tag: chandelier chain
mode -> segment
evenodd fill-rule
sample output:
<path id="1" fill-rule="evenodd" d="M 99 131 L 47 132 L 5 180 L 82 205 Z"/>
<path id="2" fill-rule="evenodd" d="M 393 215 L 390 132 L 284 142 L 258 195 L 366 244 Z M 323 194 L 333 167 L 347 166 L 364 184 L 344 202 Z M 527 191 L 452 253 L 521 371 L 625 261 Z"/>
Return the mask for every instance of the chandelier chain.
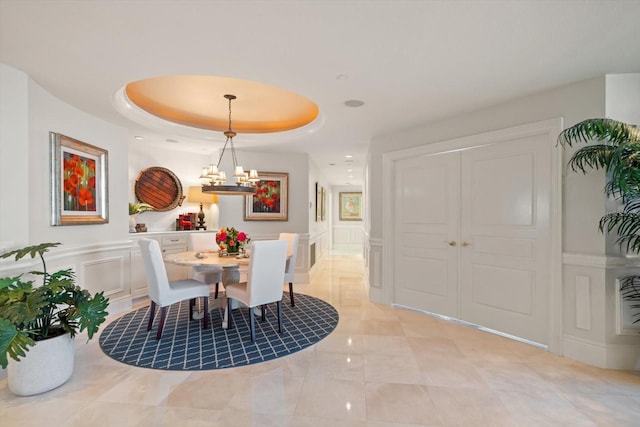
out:
<path id="1" fill-rule="evenodd" d="M 204 182 L 201 190 L 204 193 L 238 195 L 254 194 L 257 188 L 256 184 L 260 179 L 256 170 L 252 169 L 248 172 L 244 172 L 243 167 L 238 164 L 233 139 L 237 135 L 232 129 L 232 114 L 231 101 L 237 97 L 235 95 L 227 94 L 223 96 L 228 100 L 228 129 L 224 133 L 226 139 L 220 154 L 217 165 L 212 164 L 208 167 L 203 168 L 200 177 Z M 225 172 L 220 170 L 222 159 L 228 145 L 230 145 L 234 171 L 233 177 L 236 182 L 228 185 Z"/>

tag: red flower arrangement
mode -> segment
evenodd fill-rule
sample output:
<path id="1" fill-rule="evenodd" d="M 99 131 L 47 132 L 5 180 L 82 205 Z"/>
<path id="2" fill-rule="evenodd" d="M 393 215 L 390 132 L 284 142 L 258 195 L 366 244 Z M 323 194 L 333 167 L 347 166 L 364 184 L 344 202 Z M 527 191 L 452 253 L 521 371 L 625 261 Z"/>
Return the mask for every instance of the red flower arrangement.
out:
<path id="1" fill-rule="evenodd" d="M 245 232 L 239 231 L 233 227 L 228 227 L 226 228 L 221 228 L 216 235 L 216 242 L 221 250 L 223 250 L 229 253 L 239 253 L 243 249 L 245 245 L 249 243 L 250 239 Z"/>

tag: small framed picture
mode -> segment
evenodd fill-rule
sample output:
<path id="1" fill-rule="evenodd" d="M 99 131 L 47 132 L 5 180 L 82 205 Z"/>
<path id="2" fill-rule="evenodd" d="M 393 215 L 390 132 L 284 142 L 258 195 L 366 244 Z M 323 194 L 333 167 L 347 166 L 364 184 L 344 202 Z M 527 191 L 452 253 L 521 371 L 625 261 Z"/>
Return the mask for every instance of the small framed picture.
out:
<path id="1" fill-rule="evenodd" d="M 256 193 L 245 197 L 244 205 L 244 220 L 251 221 L 288 221 L 288 173 L 270 172 L 263 172 L 257 171 L 261 180 L 256 183 L 257 189 Z"/>
<path id="2" fill-rule="evenodd" d="M 316 196 L 315 200 L 316 214 L 316 222 L 321 221 L 322 219 L 322 187 L 320 187 L 317 181 L 315 184 Z"/>
<path id="3" fill-rule="evenodd" d="M 325 188 L 321 186 L 321 221 L 325 221 L 326 219 L 327 199 L 327 193 Z"/>
<path id="4" fill-rule="evenodd" d="M 108 223 L 108 178 L 107 173 L 108 151 L 58 133 L 50 132 L 51 170 L 52 225 L 65 225 L 98 224 Z"/>
<path id="5" fill-rule="evenodd" d="M 362 220 L 362 192 L 339 192 L 339 221 L 358 221 Z"/>

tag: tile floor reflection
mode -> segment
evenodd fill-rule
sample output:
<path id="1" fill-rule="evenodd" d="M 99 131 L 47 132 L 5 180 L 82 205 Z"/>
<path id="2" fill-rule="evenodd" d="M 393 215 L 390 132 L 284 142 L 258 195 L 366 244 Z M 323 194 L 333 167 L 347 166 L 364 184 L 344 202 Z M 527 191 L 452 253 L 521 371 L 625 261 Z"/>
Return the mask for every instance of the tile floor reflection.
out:
<path id="1" fill-rule="evenodd" d="M 0 427 L 59 426 L 330 426 L 640 426 L 640 377 L 637 373 L 605 370 L 566 359 L 528 345 L 416 312 L 370 303 L 367 298 L 361 256 L 327 255 L 314 267 L 309 284 L 296 284 L 294 290 L 324 299 L 336 307 L 341 315 L 335 331 L 321 342 L 291 356 L 251 366 L 211 371 L 189 372 L 160 371 L 133 367 L 113 361 L 101 352 L 97 338 L 88 343 L 77 339 L 76 368 L 70 381 L 56 390 L 33 397 L 17 397 L 8 392 L 6 374 L 0 372 Z"/>

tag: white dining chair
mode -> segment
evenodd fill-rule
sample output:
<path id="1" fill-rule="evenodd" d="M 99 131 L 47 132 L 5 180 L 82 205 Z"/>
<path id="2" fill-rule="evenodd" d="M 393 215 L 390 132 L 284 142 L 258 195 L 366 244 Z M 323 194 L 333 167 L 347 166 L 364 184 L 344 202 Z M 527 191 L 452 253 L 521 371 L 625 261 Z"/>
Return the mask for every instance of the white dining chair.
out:
<path id="1" fill-rule="evenodd" d="M 166 316 L 166 308 L 175 303 L 189 299 L 189 322 L 193 317 L 193 308 L 195 304 L 195 298 L 203 297 L 204 306 L 203 329 L 209 329 L 209 316 L 208 305 L 210 293 L 210 286 L 192 279 L 169 281 L 159 244 L 156 240 L 142 238 L 139 242 L 147 278 L 148 293 L 151 301 L 150 315 L 146 331 L 151 331 L 157 305 L 161 310 L 156 340 L 161 339 Z"/>
<path id="2" fill-rule="evenodd" d="M 192 269 L 192 273 L 191 278 L 210 285 L 215 285 L 214 299 L 218 299 L 219 287 L 222 280 L 222 268 L 215 266 L 194 266 Z M 194 232 L 189 234 L 188 239 L 188 249 L 191 251 L 205 252 L 203 251 L 213 252 L 217 252 L 219 248 L 216 242 L 214 233 L 202 233 Z"/>
<path id="3" fill-rule="evenodd" d="M 285 273 L 284 282 L 288 282 L 290 301 L 292 307 L 295 306 L 294 298 L 293 285 L 296 263 L 298 249 L 299 239 L 299 234 L 293 233 L 280 233 L 279 240 L 286 240 L 288 243 L 287 255 L 288 255 L 287 267 Z"/>
<path id="4" fill-rule="evenodd" d="M 228 322 L 228 329 L 232 328 L 232 300 L 238 301 L 249 307 L 251 341 L 255 343 L 255 323 L 253 311 L 255 307 L 262 306 L 262 321 L 265 317 L 265 304 L 277 302 L 278 330 L 282 334 L 282 286 L 284 279 L 287 256 L 287 242 L 283 240 L 264 240 L 253 242 L 248 272 L 247 281 L 226 286 Z"/>

